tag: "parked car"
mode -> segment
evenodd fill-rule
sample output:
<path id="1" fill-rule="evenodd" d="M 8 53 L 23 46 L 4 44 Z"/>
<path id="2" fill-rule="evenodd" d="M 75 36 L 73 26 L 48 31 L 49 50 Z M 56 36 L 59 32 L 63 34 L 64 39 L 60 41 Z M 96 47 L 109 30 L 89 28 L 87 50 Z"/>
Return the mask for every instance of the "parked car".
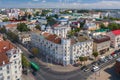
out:
<path id="1" fill-rule="evenodd" d="M 86 69 L 88 67 L 86 66 L 82 66 L 81 69 L 82 70 Z"/>
<path id="2" fill-rule="evenodd" d="M 89 68 L 85 68 L 84 71 L 85 72 L 89 71 L 90 69 Z"/>
<path id="3" fill-rule="evenodd" d="M 29 58 L 34 59 L 32 58 L 36 58 L 32 55 L 29 55 Z"/>
<path id="4" fill-rule="evenodd" d="M 108 59 L 110 60 L 114 58 L 110 55 L 108 55 Z"/>
<path id="5" fill-rule="evenodd" d="M 101 69 L 97 66 L 93 66 L 93 67 L 92 71 L 95 72 Z"/>

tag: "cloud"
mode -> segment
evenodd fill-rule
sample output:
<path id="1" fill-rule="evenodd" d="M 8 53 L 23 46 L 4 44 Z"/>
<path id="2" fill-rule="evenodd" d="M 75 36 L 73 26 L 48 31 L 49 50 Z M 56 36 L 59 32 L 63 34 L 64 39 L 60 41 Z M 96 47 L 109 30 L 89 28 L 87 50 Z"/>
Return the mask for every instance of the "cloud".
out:
<path id="1" fill-rule="evenodd" d="M 38 0 L 32 0 L 35 1 L 40 1 Z"/>
<path id="2" fill-rule="evenodd" d="M 47 2 L 47 0 L 33 0 L 35 1 L 39 1 L 37 3 L 35 2 L 21 3 L 19 5 L 17 4 L 3 4 L 5 5 L 1 4 L 0 3 L 0 7 L 3 8 L 15 8 L 13 7 L 20 8 L 29 8 L 27 7 L 32 8 L 77 8 L 82 9 L 80 8 L 84 9 L 82 8 L 87 9 L 94 9 L 92 8 L 97 9 L 95 8 L 103 9 L 120 9 L 120 1 L 108 0 L 103 0 L 92 3 L 88 3 L 76 2 L 74 0 L 74 3 L 66 3 L 62 4 L 64 3 L 54 2 Z"/>

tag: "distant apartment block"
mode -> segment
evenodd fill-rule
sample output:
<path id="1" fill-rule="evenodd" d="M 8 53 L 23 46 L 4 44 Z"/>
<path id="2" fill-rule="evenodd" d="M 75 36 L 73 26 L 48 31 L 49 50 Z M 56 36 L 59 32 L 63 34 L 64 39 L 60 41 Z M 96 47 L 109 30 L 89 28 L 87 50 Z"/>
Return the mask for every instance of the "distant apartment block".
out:
<path id="1" fill-rule="evenodd" d="M 63 25 L 65 26 L 57 24 L 53 26 L 48 26 L 47 25 L 46 30 L 48 33 L 55 34 L 62 38 L 66 38 L 66 37 L 68 33 L 71 29 L 68 25 Z"/>

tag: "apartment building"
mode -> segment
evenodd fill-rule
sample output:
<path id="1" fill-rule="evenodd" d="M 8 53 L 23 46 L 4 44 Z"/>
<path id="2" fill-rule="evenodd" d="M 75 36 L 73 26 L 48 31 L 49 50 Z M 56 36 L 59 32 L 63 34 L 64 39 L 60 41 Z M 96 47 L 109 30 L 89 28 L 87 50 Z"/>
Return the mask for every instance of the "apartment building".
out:
<path id="1" fill-rule="evenodd" d="M 62 38 L 66 38 L 68 33 L 71 29 L 72 28 L 67 25 L 55 25 L 53 26 L 47 26 L 46 29 L 47 32 L 53 34 L 55 34 Z"/>
<path id="2" fill-rule="evenodd" d="M 95 23 L 91 22 L 87 22 L 87 24 L 86 22 L 83 28 L 83 29 L 88 30 L 95 30 L 99 29 L 99 25 L 98 27 Z"/>
<path id="3" fill-rule="evenodd" d="M 111 41 L 111 46 L 117 49 L 120 49 L 120 30 L 115 30 L 110 32 L 109 32 L 106 34 L 110 37 Z"/>
<path id="4" fill-rule="evenodd" d="M 51 58 L 57 63 L 61 64 L 65 66 L 65 65 L 72 64 L 76 63 L 76 62 L 79 58 L 81 56 L 90 56 L 92 54 L 93 46 L 93 42 L 92 40 L 88 40 L 85 36 L 84 39 L 80 36 L 75 37 L 71 39 L 72 38 L 61 38 L 56 35 L 57 34 L 52 34 L 45 32 L 40 32 L 34 31 L 36 32 L 31 33 L 31 44 L 36 47 L 38 47 L 41 51 L 42 49 L 43 54 L 50 57 Z"/>
<path id="5" fill-rule="evenodd" d="M 30 32 L 20 32 L 22 33 L 18 33 L 19 42 L 25 45 L 29 43 L 31 40 Z"/>
<path id="6" fill-rule="evenodd" d="M 0 80 L 21 80 L 22 70 L 21 59 L 21 55 L 22 51 L 17 47 L 10 42 L 8 41 L 0 41 Z"/>
<path id="7" fill-rule="evenodd" d="M 96 35 L 98 36 L 93 36 L 93 48 L 94 52 L 99 52 L 97 53 L 103 54 L 107 51 L 109 51 L 110 45 L 110 37 L 109 37 L 105 35 Z"/>

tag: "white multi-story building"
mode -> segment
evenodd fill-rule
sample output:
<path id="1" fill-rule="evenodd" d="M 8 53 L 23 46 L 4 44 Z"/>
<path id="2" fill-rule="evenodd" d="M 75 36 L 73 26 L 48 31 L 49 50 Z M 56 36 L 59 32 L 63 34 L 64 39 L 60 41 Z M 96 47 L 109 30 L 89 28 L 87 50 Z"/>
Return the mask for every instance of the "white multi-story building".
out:
<path id="1" fill-rule="evenodd" d="M 22 32 L 18 33 L 19 42 L 25 45 L 29 43 L 31 41 L 31 37 L 29 32 Z"/>
<path id="2" fill-rule="evenodd" d="M 72 28 L 66 25 L 64 26 L 58 26 L 54 27 L 48 26 L 46 29 L 47 32 L 53 34 L 55 34 L 62 38 L 66 38 L 66 37 L 68 33 L 71 29 Z"/>
<path id="3" fill-rule="evenodd" d="M 51 58 L 56 62 L 64 65 L 72 64 L 76 63 L 76 62 L 79 58 L 81 56 L 90 56 L 92 54 L 93 46 L 93 41 L 91 40 L 87 40 L 87 38 L 84 38 L 84 39 L 80 36 L 77 38 L 68 39 L 66 38 L 61 38 L 54 34 L 50 34 L 45 32 L 39 32 L 39 33 L 34 32 L 32 33 L 31 34 L 31 44 L 36 47 L 37 47 L 44 52 L 43 54 L 50 57 Z"/>
<path id="4" fill-rule="evenodd" d="M 95 23 L 91 22 L 87 22 L 87 24 L 86 22 L 83 28 L 87 30 L 95 30 L 99 29 L 98 25 L 97 27 Z"/>
<path id="5" fill-rule="evenodd" d="M 0 80 L 21 80 L 22 72 L 21 57 L 21 55 L 22 51 L 17 47 L 16 47 L 8 41 L 0 41 Z"/>
<path id="6" fill-rule="evenodd" d="M 107 34 L 110 38 L 111 42 L 111 46 L 117 49 L 120 49 L 120 30 L 115 30 L 113 31 L 107 33 Z"/>

